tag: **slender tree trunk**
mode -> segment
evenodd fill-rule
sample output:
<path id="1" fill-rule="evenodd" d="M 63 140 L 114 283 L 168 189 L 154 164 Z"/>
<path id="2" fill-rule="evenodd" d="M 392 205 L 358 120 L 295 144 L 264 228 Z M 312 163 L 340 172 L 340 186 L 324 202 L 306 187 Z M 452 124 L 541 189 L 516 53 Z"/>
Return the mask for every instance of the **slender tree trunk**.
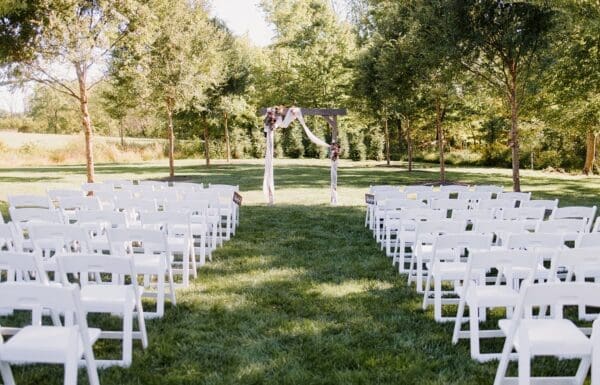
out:
<path id="1" fill-rule="evenodd" d="M 173 116 L 173 104 L 167 101 L 168 129 L 167 133 L 169 150 L 168 152 L 169 160 L 169 173 L 170 177 L 174 177 L 175 173 L 174 168 L 174 139 Z"/>
<path id="2" fill-rule="evenodd" d="M 121 146 L 124 147 L 124 134 L 123 119 L 119 119 L 119 131 Z"/>
<path id="3" fill-rule="evenodd" d="M 226 111 L 224 114 L 224 128 L 226 144 L 226 150 L 227 162 L 230 163 L 231 157 L 230 139 L 229 135 L 228 126 L 228 115 Z"/>
<path id="4" fill-rule="evenodd" d="M 411 123 L 410 119 L 406 119 L 406 135 L 407 145 L 408 167 L 408 171 L 412 173 L 413 165 L 413 150 L 411 132 Z"/>
<path id="5" fill-rule="evenodd" d="M 209 143 L 209 133 L 208 126 L 207 122 L 205 118 L 203 118 L 204 132 L 204 148 L 205 152 L 206 166 L 210 166 L 210 162 Z"/>
<path id="6" fill-rule="evenodd" d="M 584 175 L 588 175 L 593 172 L 594 165 L 596 153 L 596 135 L 592 130 L 588 130 L 586 134 L 586 156 L 583 171 Z"/>
<path id="7" fill-rule="evenodd" d="M 513 191 L 517 192 L 521 191 L 520 184 L 520 155 L 519 138 L 518 115 L 517 84 L 517 76 L 516 63 L 513 62 L 510 66 L 510 75 L 511 77 L 509 87 L 509 100 L 511 111 L 511 120 L 510 143 L 512 150 L 512 167 Z"/>
<path id="8" fill-rule="evenodd" d="M 87 175 L 87 183 L 93 183 L 95 178 L 95 171 L 93 153 L 93 142 L 92 144 L 93 137 L 92 126 L 88 108 L 88 99 L 86 83 L 86 68 L 85 64 L 76 64 L 75 66 L 77 75 L 79 90 L 79 96 L 80 108 L 85 140 L 86 163 Z"/>
<path id="9" fill-rule="evenodd" d="M 402 130 L 402 121 L 401 119 L 397 119 L 396 121 L 397 131 L 397 135 L 398 149 L 400 153 L 402 150 L 403 133 Z"/>
<path id="10" fill-rule="evenodd" d="M 439 157 L 440 171 L 440 182 L 445 182 L 445 168 L 444 145 L 444 134 L 442 126 L 442 111 L 440 99 L 436 97 L 436 132 L 438 140 Z"/>
<path id="11" fill-rule="evenodd" d="M 389 133 L 388 120 L 387 115 L 384 119 L 384 126 L 385 144 L 386 158 L 386 162 L 387 166 L 390 166 L 390 137 Z"/>

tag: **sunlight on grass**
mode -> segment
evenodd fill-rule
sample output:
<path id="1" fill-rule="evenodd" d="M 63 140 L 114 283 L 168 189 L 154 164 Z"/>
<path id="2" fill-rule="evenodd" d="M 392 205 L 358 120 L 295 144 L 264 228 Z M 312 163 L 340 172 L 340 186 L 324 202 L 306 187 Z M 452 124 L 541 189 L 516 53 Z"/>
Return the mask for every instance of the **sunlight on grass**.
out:
<path id="1" fill-rule="evenodd" d="M 394 286 L 388 282 L 370 281 L 363 281 L 349 280 L 339 284 L 331 284 L 325 283 L 318 285 L 311 290 L 311 292 L 326 296 L 324 297 L 338 298 L 353 294 L 361 293 L 372 290 L 385 290 L 390 289 Z"/>

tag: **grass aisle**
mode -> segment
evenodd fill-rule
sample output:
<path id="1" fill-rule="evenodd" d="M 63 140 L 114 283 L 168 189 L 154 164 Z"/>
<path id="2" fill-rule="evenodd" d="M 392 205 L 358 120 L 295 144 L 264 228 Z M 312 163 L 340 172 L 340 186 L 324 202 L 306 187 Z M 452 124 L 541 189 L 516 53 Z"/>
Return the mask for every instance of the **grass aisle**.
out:
<path id="1" fill-rule="evenodd" d="M 178 307 L 170 309 L 163 320 L 149 322 L 150 348 L 145 354 L 138 348 L 131 370 L 113 369 L 101 373 L 102 384 L 413 384 L 420 383 L 443 384 L 478 384 L 490 381 L 496 365 L 479 365 L 470 361 L 465 345 L 458 349 L 450 344 L 450 325 L 438 325 L 419 309 L 420 300 L 391 267 L 386 257 L 376 249 L 368 231 L 362 227 L 363 211 L 357 208 L 341 208 L 296 206 L 274 207 L 243 207 L 238 235 L 214 256 L 215 260 L 201 270 L 201 277 L 192 289 L 182 293 Z"/>

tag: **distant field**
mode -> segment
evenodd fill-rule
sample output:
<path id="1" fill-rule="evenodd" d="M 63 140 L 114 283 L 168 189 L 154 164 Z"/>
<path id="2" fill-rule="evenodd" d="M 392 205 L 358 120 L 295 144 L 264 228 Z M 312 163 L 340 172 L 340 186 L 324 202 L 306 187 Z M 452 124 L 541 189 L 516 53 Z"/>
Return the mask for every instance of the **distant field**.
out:
<path id="1" fill-rule="evenodd" d="M 14 131 L 0 131 L 0 141 L 9 148 L 14 149 L 18 149 L 27 144 L 31 144 L 51 150 L 61 148 L 74 140 L 81 140 L 83 143 L 83 134 L 50 134 L 28 133 L 21 133 Z M 159 143 L 164 142 L 164 139 L 149 138 L 134 138 L 126 137 L 125 141 L 144 144 Z M 93 140 L 114 143 L 120 143 L 120 137 L 111 137 L 95 136 Z"/>

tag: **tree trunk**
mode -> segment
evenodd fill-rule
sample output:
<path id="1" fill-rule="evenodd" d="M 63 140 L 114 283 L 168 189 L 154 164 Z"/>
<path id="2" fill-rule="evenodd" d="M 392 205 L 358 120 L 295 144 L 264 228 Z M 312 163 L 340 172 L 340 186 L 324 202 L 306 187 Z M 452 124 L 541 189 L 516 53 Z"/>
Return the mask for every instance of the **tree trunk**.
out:
<path id="1" fill-rule="evenodd" d="M 521 191 L 520 184 L 520 153 L 519 142 L 518 111 L 517 88 L 517 75 L 516 64 L 514 61 L 510 66 L 510 75 L 511 77 L 509 85 L 509 100 L 511 111 L 511 120 L 510 143 L 512 150 L 512 167 L 513 191 L 517 192 Z"/>
<path id="2" fill-rule="evenodd" d="M 226 150 L 227 162 L 230 163 L 231 157 L 230 141 L 228 127 L 228 115 L 226 111 L 224 114 L 224 128 L 226 144 Z"/>
<path id="3" fill-rule="evenodd" d="M 119 119 L 119 131 L 121 146 L 124 147 L 124 132 L 123 123 L 123 119 Z"/>
<path id="4" fill-rule="evenodd" d="M 385 144 L 386 158 L 386 162 L 387 166 L 390 166 L 390 137 L 389 133 L 388 120 L 387 115 L 384 119 L 384 126 Z"/>
<path id="5" fill-rule="evenodd" d="M 584 175 L 588 175 L 593 172 L 594 165 L 596 152 L 596 134 L 592 130 L 588 130 L 586 134 L 586 156 L 583 171 Z"/>
<path id="6" fill-rule="evenodd" d="M 412 173 L 413 165 L 413 150 L 412 146 L 411 127 L 411 123 L 410 119 L 406 119 L 406 135 L 407 145 L 408 167 L 408 171 Z"/>
<path id="7" fill-rule="evenodd" d="M 436 133 L 438 140 L 439 157 L 440 171 L 440 181 L 441 183 L 445 182 L 445 168 L 444 145 L 444 134 L 442 126 L 442 112 L 440 99 L 436 97 Z"/>
<path id="8" fill-rule="evenodd" d="M 174 165 L 174 140 L 173 117 L 173 107 L 171 102 L 167 101 L 168 129 L 167 135 L 168 137 L 168 143 L 169 149 L 168 153 L 169 159 L 169 174 L 171 178 L 175 176 Z"/>
<path id="9" fill-rule="evenodd" d="M 80 108 L 85 140 L 86 163 L 87 175 L 87 183 L 93 183 L 95 178 L 95 171 L 93 153 L 93 142 L 92 144 L 93 137 L 92 126 L 88 108 L 88 99 L 86 83 L 86 76 L 87 76 L 85 64 L 75 64 L 79 88 L 79 96 Z"/>
<path id="10" fill-rule="evenodd" d="M 403 147 L 402 144 L 403 138 L 402 125 L 402 121 L 401 119 L 397 119 L 396 121 L 397 131 L 398 151 L 401 152 Z"/>
<path id="11" fill-rule="evenodd" d="M 206 166 L 210 166 L 209 144 L 209 134 L 208 125 L 206 120 L 204 117 L 203 121 L 204 129 L 204 148 L 205 152 Z"/>

